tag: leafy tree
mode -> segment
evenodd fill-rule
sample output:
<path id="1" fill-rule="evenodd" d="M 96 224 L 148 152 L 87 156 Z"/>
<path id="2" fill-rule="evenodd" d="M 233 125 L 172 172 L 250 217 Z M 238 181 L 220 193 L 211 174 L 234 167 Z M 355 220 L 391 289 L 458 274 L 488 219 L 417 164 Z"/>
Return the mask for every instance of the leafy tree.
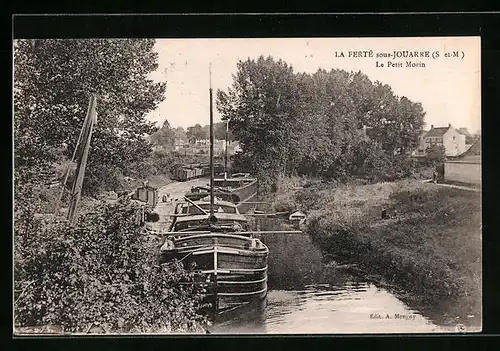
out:
<path id="1" fill-rule="evenodd" d="M 175 136 L 176 138 L 175 132 L 171 127 L 168 121 L 169 120 L 165 120 L 161 128 L 150 136 L 150 141 L 154 144 L 160 146 L 164 149 L 168 151 L 172 151 L 174 147 L 175 143 Z"/>
<path id="2" fill-rule="evenodd" d="M 432 145 L 426 149 L 426 155 L 425 157 L 428 164 L 432 165 L 436 165 L 444 162 L 446 158 L 445 153 L 445 149 L 443 145 Z"/>
<path id="3" fill-rule="evenodd" d="M 17 40 L 14 47 L 14 117 L 15 168 L 21 171 L 41 163 L 50 168 L 52 162 L 71 157 L 87 111 L 90 94 L 98 94 L 97 114 L 98 119 L 93 138 L 87 171 L 90 178 L 97 180 L 106 178 L 101 171 L 120 170 L 126 174 L 128 166 L 150 154 L 151 150 L 144 136 L 156 131 L 153 123 L 145 121 L 145 115 L 152 110 L 164 99 L 165 83 L 155 83 L 147 76 L 157 68 L 157 54 L 153 50 L 154 40 L 140 39 L 68 39 L 62 40 L 44 39 L 40 40 Z M 85 184 L 86 192 L 94 192 L 99 189 L 91 189 Z M 62 156 L 56 151 L 61 150 Z"/>
<path id="4" fill-rule="evenodd" d="M 183 127 L 180 126 L 174 129 L 175 138 L 179 140 L 187 140 L 186 132 Z"/>
<path id="5" fill-rule="evenodd" d="M 300 82 L 300 95 L 302 116 L 300 120 L 300 140 L 298 149 L 303 151 L 296 154 L 302 155 L 301 167 L 306 174 L 321 175 L 337 178 L 342 178 L 351 173 L 353 152 L 359 138 L 357 132 L 357 118 L 353 103 L 350 95 L 346 95 L 346 88 L 352 76 L 345 71 L 337 70 L 326 71 L 321 69 L 312 75 L 300 74 L 296 76 Z"/>
<path id="6" fill-rule="evenodd" d="M 226 122 L 216 122 L 218 123 L 214 123 L 214 139 L 219 140 L 225 140 L 226 138 Z M 228 141 L 234 141 L 234 136 L 230 128 L 228 131 Z"/>
<path id="7" fill-rule="evenodd" d="M 200 124 L 196 124 L 196 125 L 188 127 L 186 135 L 190 143 L 194 144 L 197 140 L 206 139 L 208 138 L 206 132 Z"/>
<path id="8" fill-rule="evenodd" d="M 214 140 L 225 140 L 226 136 L 226 122 L 214 122 Z M 210 135 L 210 125 L 208 124 L 201 127 L 201 133 L 197 126 L 188 127 L 188 132 L 191 128 L 193 134 L 195 134 L 199 137 L 195 140 L 204 139 L 209 139 Z M 233 141 L 234 137 L 230 129 L 229 128 L 228 140 Z M 191 138 L 194 143 L 195 138 Z"/>
<path id="9" fill-rule="evenodd" d="M 239 61 L 237 65 L 238 69 L 232 87 L 226 92 L 218 91 L 217 108 L 221 112 L 223 121 L 229 120 L 229 125 L 240 144 L 244 153 L 250 158 L 252 166 L 258 165 L 257 171 L 259 176 L 267 178 L 272 174 L 271 178 L 275 179 L 277 175 L 291 169 L 294 145 L 297 138 L 295 127 L 296 123 L 299 119 L 297 104 L 298 89 L 292 68 L 281 60 L 277 61 L 270 57 L 265 58 L 261 56 L 256 60 Z"/>
<path id="10" fill-rule="evenodd" d="M 390 87 L 379 82 L 373 83 L 363 72 L 348 72 L 336 69 L 328 71 L 320 69 L 313 74 L 295 73 L 284 61 L 261 57 L 256 60 L 239 61 L 232 87 L 226 92 L 218 92 L 217 107 L 225 120 L 229 120 L 232 129 L 243 150 L 243 155 L 235 155 L 235 166 L 240 168 L 244 165 L 249 170 L 256 170 L 260 176 L 276 179 L 280 174 L 290 175 L 295 173 L 341 179 L 356 175 L 373 173 L 370 178 L 393 178 L 406 172 L 407 165 L 404 161 L 409 151 L 417 145 L 425 114 L 420 104 L 412 102 L 405 97 L 395 96 Z"/>
<path id="11" fill-rule="evenodd" d="M 367 126 L 370 131 L 370 138 L 380 143 L 382 147 L 389 156 L 399 153 L 404 153 L 415 148 L 418 143 L 418 138 L 423 127 L 425 114 L 420 103 L 414 103 L 405 97 L 400 98 L 394 95 L 390 86 L 378 82 L 372 83 L 367 76 L 360 72 L 352 76 L 348 85 L 347 89 L 353 103 L 350 105 L 354 112 L 358 121 L 358 127 Z"/>
<path id="12" fill-rule="evenodd" d="M 467 144 L 471 144 L 474 142 L 475 138 L 469 131 L 467 128 L 463 127 L 458 129 L 457 128 L 457 132 L 465 136 L 466 145 Z"/>

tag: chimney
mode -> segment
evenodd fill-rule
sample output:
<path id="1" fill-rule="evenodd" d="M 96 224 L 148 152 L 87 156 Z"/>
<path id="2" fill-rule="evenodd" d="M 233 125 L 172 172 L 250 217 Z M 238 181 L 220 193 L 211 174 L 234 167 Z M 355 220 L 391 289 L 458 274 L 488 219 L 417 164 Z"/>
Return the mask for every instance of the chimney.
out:
<path id="1" fill-rule="evenodd" d="M 434 127 L 434 125 L 431 125 L 431 129 L 435 128 Z"/>
<path id="2" fill-rule="evenodd" d="M 448 127 L 451 127 L 451 123 L 449 123 Z"/>

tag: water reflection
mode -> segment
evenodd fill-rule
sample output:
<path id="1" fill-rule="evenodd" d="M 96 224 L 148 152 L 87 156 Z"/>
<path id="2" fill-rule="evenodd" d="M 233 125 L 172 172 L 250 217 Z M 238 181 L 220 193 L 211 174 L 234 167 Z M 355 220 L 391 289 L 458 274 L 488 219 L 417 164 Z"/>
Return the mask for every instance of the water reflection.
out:
<path id="1" fill-rule="evenodd" d="M 354 285 L 350 282 L 342 286 L 332 286 L 328 287 L 324 284 L 317 286 L 311 285 L 302 291 L 271 290 L 268 294 L 266 307 L 257 318 L 253 318 L 248 314 L 223 324 L 216 325 L 213 329 L 212 333 L 222 333 L 239 334 L 243 333 L 262 334 L 328 334 L 361 333 L 425 333 L 441 331 L 439 327 L 435 325 L 417 311 L 412 310 L 391 294 L 386 291 L 368 283 Z"/>
<path id="2" fill-rule="evenodd" d="M 270 247 L 269 266 L 269 288 L 267 300 L 258 306 L 253 306 L 240 310 L 235 317 L 215 324 L 211 329 L 211 333 L 236 334 L 248 333 L 255 334 L 337 334 L 360 333 L 425 333 L 446 331 L 436 325 L 418 311 L 412 309 L 391 293 L 374 285 L 363 277 L 338 268 L 334 265 L 324 265 L 320 251 L 313 245 L 307 236 L 296 236 L 278 235 L 261 239 Z"/>
<path id="3" fill-rule="evenodd" d="M 369 284 L 364 284 L 355 288 L 351 284 L 347 284 L 342 287 L 332 286 L 330 291 L 325 291 L 325 285 L 318 289 L 313 286 L 303 292 L 298 293 L 294 291 L 280 292 L 277 297 L 274 290 L 269 292 L 266 324 L 267 333 L 285 334 L 290 333 L 312 333 L 316 334 L 347 333 L 400 333 L 427 332 L 438 331 L 437 327 L 417 312 L 410 310 L 394 296 L 381 289 Z M 280 304 L 276 305 L 274 302 L 283 298 L 283 295 L 299 296 L 301 298 L 294 304 L 288 304 L 286 313 L 282 313 L 283 309 Z M 278 320 L 272 317 L 277 315 L 281 316 Z"/>

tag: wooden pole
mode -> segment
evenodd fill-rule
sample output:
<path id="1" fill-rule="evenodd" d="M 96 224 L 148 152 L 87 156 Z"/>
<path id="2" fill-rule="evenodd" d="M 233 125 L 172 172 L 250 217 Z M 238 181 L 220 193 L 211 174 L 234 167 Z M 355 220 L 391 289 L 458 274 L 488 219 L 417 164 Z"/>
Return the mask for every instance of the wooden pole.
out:
<path id="1" fill-rule="evenodd" d="M 83 183 L 88 156 L 90 147 L 90 143 L 94 124 L 97 122 L 96 107 L 96 97 L 92 96 L 88 113 L 83 127 L 84 131 L 82 138 L 82 148 L 79 152 L 75 179 L 73 183 L 71 194 L 71 200 L 67 217 L 71 224 L 74 221 L 78 204 L 80 200 Z"/>
<path id="2" fill-rule="evenodd" d="M 229 124 L 229 120 L 228 118 L 226 122 L 225 139 L 225 150 L 224 171 L 225 169 L 224 176 L 224 186 L 226 189 L 227 185 L 228 165 L 228 132 Z"/>
<path id="3" fill-rule="evenodd" d="M 60 195 L 56 203 L 56 208 L 55 206 L 56 212 L 59 208 L 59 206 L 63 198 L 64 194 L 66 190 L 65 188 L 69 177 L 71 164 L 74 162 L 77 152 L 80 147 L 83 134 L 85 129 L 85 125 L 87 122 L 87 117 L 85 119 L 76 144 L 74 150 L 70 163 L 68 165 L 62 185 L 62 189 L 61 190 Z M 90 114 L 90 110 L 92 105 L 92 97 L 90 97 L 88 109 L 87 114 L 87 116 Z"/>
<path id="4" fill-rule="evenodd" d="M 209 86 L 210 108 L 210 222 L 212 222 L 214 215 L 214 169 L 213 158 L 214 148 L 213 143 L 214 145 L 213 130 L 213 106 L 211 78 L 211 62 L 209 65 Z"/>

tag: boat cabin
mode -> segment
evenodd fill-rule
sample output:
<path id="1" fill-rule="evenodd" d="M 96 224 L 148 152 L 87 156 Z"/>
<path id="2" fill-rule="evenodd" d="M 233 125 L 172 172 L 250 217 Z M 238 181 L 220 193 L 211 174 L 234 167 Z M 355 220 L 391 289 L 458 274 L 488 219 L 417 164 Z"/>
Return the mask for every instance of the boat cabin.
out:
<path id="1" fill-rule="evenodd" d="M 152 206 L 156 206 L 158 202 L 158 191 L 157 189 L 146 184 L 144 186 L 138 187 L 132 196 L 132 199 L 147 203 L 148 204 Z"/>
<path id="2" fill-rule="evenodd" d="M 303 224 L 306 222 L 307 218 L 307 216 L 301 211 L 295 211 L 289 215 L 289 221 L 295 223 L 299 224 Z"/>
<path id="3" fill-rule="evenodd" d="M 233 174 L 232 174 L 231 178 L 239 178 L 243 177 L 244 178 L 248 178 L 250 177 L 250 173 L 235 173 Z"/>
<path id="4" fill-rule="evenodd" d="M 232 178 L 227 178 L 226 180 L 218 178 L 214 180 L 214 186 L 217 187 L 224 188 L 226 187 L 232 189 L 237 189 L 253 183 L 256 182 L 256 179 L 247 177 L 230 177 Z"/>
<path id="5" fill-rule="evenodd" d="M 214 204 L 214 215 L 217 220 L 214 225 L 210 225 L 209 220 L 210 202 L 204 201 L 195 201 L 194 204 L 189 203 L 178 204 L 175 209 L 174 220 L 170 228 L 170 232 L 191 231 L 204 231 L 209 230 L 214 231 L 227 232 L 248 231 L 248 220 L 244 215 L 240 214 L 235 204 L 224 201 L 216 201 Z"/>
<path id="6" fill-rule="evenodd" d="M 178 204 L 174 212 L 176 214 L 193 214 L 191 215 L 205 214 L 201 211 L 203 210 L 208 213 L 210 210 L 210 202 L 202 201 L 193 202 L 198 206 L 196 206 L 188 202 L 186 203 Z M 226 213 L 239 214 L 237 207 L 233 203 L 224 201 L 215 201 L 214 204 L 214 213 Z"/>
<path id="7" fill-rule="evenodd" d="M 248 223 L 248 219 L 239 214 L 219 213 L 214 214 L 217 220 L 215 224 L 211 225 L 209 222 L 209 215 L 202 214 L 177 217 L 172 224 L 169 232 L 198 231 L 205 231 L 209 230 L 215 232 L 232 232 L 247 231 L 249 230 Z"/>

